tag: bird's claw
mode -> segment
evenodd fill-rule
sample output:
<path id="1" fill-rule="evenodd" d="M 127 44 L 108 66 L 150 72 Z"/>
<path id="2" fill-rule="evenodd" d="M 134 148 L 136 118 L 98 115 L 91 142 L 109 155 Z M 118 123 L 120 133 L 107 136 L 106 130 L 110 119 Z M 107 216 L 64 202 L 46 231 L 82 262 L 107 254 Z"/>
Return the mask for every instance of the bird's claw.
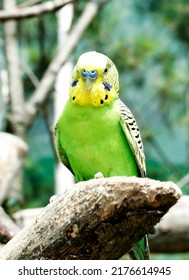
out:
<path id="1" fill-rule="evenodd" d="M 104 176 L 102 172 L 99 172 L 94 175 L 94 179 L 97 179 L 104 178 Z"/>
<path id="2" fill-rule="evenodd" d="M 49 202 L 51 203 L 55 201 L 60 195 L 61 194 L 56 194 L 58 195 L 54 195 L 50 197 Z"/>

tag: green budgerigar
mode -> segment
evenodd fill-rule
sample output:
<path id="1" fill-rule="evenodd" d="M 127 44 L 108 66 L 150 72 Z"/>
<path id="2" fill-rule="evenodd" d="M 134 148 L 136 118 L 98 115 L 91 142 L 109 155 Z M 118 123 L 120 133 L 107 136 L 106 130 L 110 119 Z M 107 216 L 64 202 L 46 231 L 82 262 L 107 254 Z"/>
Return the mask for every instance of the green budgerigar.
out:
<path id="1" fill-rule="evenodd" d="M 56 125 L 55 130 L 55 142 L 58 155 L 63 164 L 69 168 L 75 176 L 77 182 L 94 178 L 96 173 L 101 172 L 105 177 L 116 176 L 132 176 L 145 177 L 146 173 L 145 158 L 140 133 L 136 122 L 130 110 L 119 100 L 119 79 L 118 72 L 115 65 L 106 55 L 93 51 L 82 54 L 79 58 L 72 75 L 70 86 L 70 96 Z M 149 259 L 148 241 L 146 236 L 141 240 L 130 250 L 129 254 L 132 259 Z"/>

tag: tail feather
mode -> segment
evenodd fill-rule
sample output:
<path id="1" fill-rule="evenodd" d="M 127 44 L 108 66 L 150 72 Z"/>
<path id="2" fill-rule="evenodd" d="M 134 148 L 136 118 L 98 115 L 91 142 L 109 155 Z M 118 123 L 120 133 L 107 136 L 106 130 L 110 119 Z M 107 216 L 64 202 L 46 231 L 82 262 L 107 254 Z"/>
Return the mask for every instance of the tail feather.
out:
<path id="1" fill-rule="evenodd" d="M 149 260 L 150 258 L 150 253 L 149 251 L 148 238 L 146 234 L 137 244 L 133 246 L 129 252 L 129 255 L 132 260 Z"/>

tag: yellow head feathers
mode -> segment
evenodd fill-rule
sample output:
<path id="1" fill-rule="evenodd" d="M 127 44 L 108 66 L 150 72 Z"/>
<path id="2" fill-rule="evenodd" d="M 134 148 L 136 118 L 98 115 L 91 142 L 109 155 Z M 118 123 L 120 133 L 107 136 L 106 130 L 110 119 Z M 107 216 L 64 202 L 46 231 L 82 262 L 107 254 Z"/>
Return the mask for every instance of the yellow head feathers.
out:
<path id="1" fill-rule="evenodd" d="M 82 106 L 86 106 L 88 105 L 97 107 L 101 107 L 111 103 L 118 97 L 119 86 L 119 82 L 118 73 L 116 68 L 114 64 L 108 57 L 103 54 L 93 51 L 82 54 L 79 58 L 78 61 L 73 71 L 70 89 L 70 97 L 73 103 Z"/>

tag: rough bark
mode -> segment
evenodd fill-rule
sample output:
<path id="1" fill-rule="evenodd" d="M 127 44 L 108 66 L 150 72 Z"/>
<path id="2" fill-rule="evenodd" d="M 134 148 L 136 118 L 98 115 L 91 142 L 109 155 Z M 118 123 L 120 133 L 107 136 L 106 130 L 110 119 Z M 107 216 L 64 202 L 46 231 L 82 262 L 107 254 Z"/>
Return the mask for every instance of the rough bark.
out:
<path id="1" fill-rule="evenodd" d="M 187 195 L 181 197 L 179 201 L 170 209 L 159 223 L 155 227 L 157 233 L 149 236 L 150 250 L 152 252 L 172 253 L 189 251 L 189 196 L 185 196 Z M 44 208 L 31 208 L 27 209 L 21 210 L 13 214 L 12 218 L 20 228 L 23 228 L 31 222 Z"/>
<path id="2" fill-rule="evenodd" d="M 71 189 L 66 191 L 46 207 L 35 220 L 21 231 L 10 241 L 3 248 L 0 253 L 0 259 L 118 259 L 125 253 L 160 220 L 163 215 L 167 212 L 169 208 L 175 204 L 182 194 L 180 190 L 173 182 L 160 182 L 146 178 L 126 177 L 113 177 L 111 178 L 102 178 L 78 183 Z"/>
<path id="3" fill-rule="evenodd" d="M 150 235 L 150 247 L 153 252 L 169 253 L 184 252 L 189 252 L 189 196 L 182 196 L 178 203 L 172 207 L 168 213 L 164 216 L 160 223 L 157 224 L 156 229 L 157 233 L 154 235 Z"/>

